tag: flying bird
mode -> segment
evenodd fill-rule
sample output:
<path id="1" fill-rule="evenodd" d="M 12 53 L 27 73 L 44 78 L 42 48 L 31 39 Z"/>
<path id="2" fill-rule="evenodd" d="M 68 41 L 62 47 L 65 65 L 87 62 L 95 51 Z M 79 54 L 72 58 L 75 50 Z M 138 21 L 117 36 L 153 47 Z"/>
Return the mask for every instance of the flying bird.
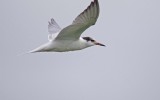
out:
<path id="1" fill-rule="evenodd" d="M 48 31 L 49 33 L 48 38 L 49 42 L 31 51 L 30 52 L 30 53 L 41 52 L 63 52 L 70 51 L 81 50 L 88 47 L 95 46 L 93 45 L 106 46 L 103 44 L 98 42 L 92 38 L 90 37 L 81 37 L 81 35 L 86 29 L 95 24 L 98 18 L 99 14 L 99 5 L 98 0 L 95 0 L 90 3 L 90 4 L 86 9 L 75 18 L 71 25 L 68 26 L 62 29 L 56 22 L 53 18 L 49 21 L 48 27 Z"/>

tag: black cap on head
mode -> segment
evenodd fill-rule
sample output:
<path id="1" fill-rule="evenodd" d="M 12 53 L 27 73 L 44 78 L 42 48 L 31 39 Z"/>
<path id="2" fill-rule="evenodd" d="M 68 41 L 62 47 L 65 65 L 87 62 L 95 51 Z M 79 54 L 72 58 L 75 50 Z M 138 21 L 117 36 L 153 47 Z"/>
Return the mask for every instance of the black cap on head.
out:
<path id="1" fill-rule="evenodd" d="M 88 42 L 89 41 L 94 42 L 95 40 L 90 37 L 81 37 Z"/>
<path id="2" fill-rule="evenodd" d="M 81 37 L 88 42 L 90 42 L 88 41 L 92 42 L 96 45 L 102 46 L 106 46 L 104 44 L 96 42 L 95 40 L 90 37 Z"/>

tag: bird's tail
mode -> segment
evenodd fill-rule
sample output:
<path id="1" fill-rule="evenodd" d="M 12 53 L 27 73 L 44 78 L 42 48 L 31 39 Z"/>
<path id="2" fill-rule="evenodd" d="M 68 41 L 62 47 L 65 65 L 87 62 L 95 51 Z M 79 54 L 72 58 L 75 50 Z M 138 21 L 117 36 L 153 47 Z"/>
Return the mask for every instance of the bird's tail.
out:
<path id="1" fill-rule="evenodd" d="M 16 55 L 18 56 L 22 56 L 28 54 L 30 54 L 30 52 L 24 52 Z"/>
<path id="2" fill-rule="evenodd" d="M 46 47 L 47 46 L 43 45 L 39 47 L 28 52 L 30 53 L 43 52 L 44 52 Z"/>
<path id="3" fill-rule="evenodd" d="M 35 49 L 34 49 L 28 52 L 28 53 L 32 53 L 41 52 L 42 49 L 37 48 Z"/>

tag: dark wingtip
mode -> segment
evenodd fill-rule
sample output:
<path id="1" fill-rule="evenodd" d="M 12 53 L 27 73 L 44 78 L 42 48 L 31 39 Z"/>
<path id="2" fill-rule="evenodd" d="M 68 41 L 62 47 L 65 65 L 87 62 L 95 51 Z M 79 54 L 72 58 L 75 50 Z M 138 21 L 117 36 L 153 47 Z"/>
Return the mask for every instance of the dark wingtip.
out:
<path id="1" fill-rule="evenodd" d="M 95 4 L 99 6 L 98 0 L 95 0 L 90 3 L 90 4 L 82 13 L 86 12 L 87 10 L 91 8 L 91 6 L 94 6 Z"/>
<path id="2" fill-rule="evenodd" d="M 95 3 L 98 4 L 98 0 L 94 0 Z"/>
<path id="3" fill-rule="evenodd" d="M 96 7 L 97 12 L 98 11 L 97 13 L 98 14 L 93 17 L 98 18 L 99 14 L 99 5 L 98 0 L 94 0 L 92 1 L 91 1 L 90 5 L 82 12 L 76 17 L 76 18 L 82 15 L 91 9 L 93 8 L 91 7 Z M 72 22 L 74 23 L 76 19 Z M 94 25 L 96 23 L 91 24 Z"/>

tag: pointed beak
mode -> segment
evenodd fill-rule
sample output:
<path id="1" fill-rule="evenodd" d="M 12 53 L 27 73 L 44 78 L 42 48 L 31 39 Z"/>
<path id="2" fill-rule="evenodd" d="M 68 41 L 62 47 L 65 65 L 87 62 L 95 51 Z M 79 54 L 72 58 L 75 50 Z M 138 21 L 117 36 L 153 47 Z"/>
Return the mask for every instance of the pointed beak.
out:
<path id="1" fill-rule="evenodd" d="M 95 42 L 95 45 L 104 46 L 105 48 L 105 45 L 97 42 Z"/>

